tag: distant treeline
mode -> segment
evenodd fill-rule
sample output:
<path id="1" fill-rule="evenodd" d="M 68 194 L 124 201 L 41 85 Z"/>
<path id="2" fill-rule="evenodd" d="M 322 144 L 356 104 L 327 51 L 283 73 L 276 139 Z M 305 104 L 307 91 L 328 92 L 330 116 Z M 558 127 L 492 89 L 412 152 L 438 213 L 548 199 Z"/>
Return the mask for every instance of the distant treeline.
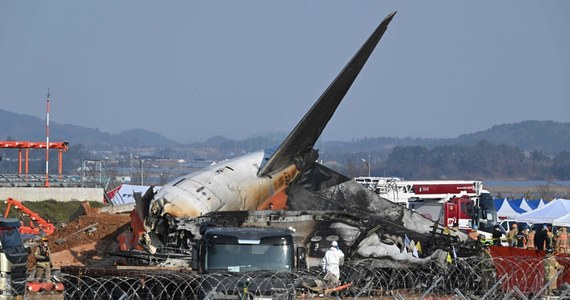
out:
<path id="1" fill-rule="evenodd" d="M 379 176 L 396 176 L 408 179 L 441 179 L 450 178 L 487 179 L 500 178 L 555 179 L 570 180 L 570 123 L 547 121 L 524 121 L 519 123 L 496 125 L 486 130 L 445 139 L 398 137 L 378 137 L 355 139 L 351 141 L 318 141 L 315 147 L 320 153 L 320 160 L 328 166 L 348 176 L 359 176 L 369 174 Z M 275 133 L 239 140 L 218 136 L 190 143 L 180 143 L 153 132 L 137 129 L 129 130 L 116 134 L 109 134 L 96 129 L 53 122 L 50 126 L 50 141 L 70 141 L 70 150 L 64 153 L 63 166 L 65 174 L 78 174 L 83 159 L 103 160 L 108 168 L 118 168 L 136 165 L 135 156 L 150 156 L 188 161 L 197 160 L 220 161 L 262 149 L 277 147 L 288 134 Z M 13 113 L 0 109 L 0 127 L 5 135 L 0 140 L 35 141 L 45 141 L 45 122 L 40 118 Z M 0 173 L 15 173 L 18 169 L 18 149 L 0 149 Z M 45 151 L 30 150 L 29 173 L 43 173 L 45 169 Z M 50 169 L 57 170 L 57 156 L 55 150 L 50 157 Z"/>
<path id="2" fill-rule="evenodd" d="M 554 155 L 548 155 L 540 151 L 524 151 L 518 148 L 502 144 L 498 145 L 483 141 L 473 145 L 447 145 L 430 148 L 423 146 L 395 146 L 386 158 L 382 159 L 383 154 L 378 151 L 328 154 L 334 157 L 337 163 L 329 166 L 334 169 L 350 176 L 362 176 L 368 174 L 368 163 L 370 163 L 370 171 L 372 176 L 382 176 L 399 177 L 409 179 L 480 179 L 503 178 L 520 178 L 542 180 L 556 179 L 561 180 L 570 180 L 570 152 L 564 151 Z"/>
<path id="3" fill-rule="evenodd" d="M 556 154 L 546 154 L 540 151 L 525 151 L 515 147 L 481 141 L 474 145 L 447 145 L 431 147 L 421 146 L 397 146 L 389 150 L 375 151 L 327 152 L 321 151 L 320 162 L 345 175 L 351 177 L 368 175 L 369 169 L 372 176 L 380 176 L 399 177 L 407 179 L 477 179 L 510 178 L 536 180 L 570 180 L 570 151 L 562 151 Z M 125 154 L 118 156 L 111 160 L 86 149 L 80 144 L 71 146 L 64 156 L 63 167 L 66 174 L 78 174 L 83 159 L 102 159 L 108 168 L 133 166 L 132 155 Z M 18 169 L 17 160 L 17 150 L 4 151 L 3 159 L 0 163 L 0 173 L 16 173 Z M 45 169 L 45 151 L 30 151 L 30 173 L 43 173 Z M 216 161 L 224 156 L 221 151 L 210 145 L 207 152 L 197 148 L 191 151 L 190 157 L 199 156 L 208 160 L 211 155 Z M 180 149 L 156 148 L 156 158 L 180 158 L 183 154 Z M 57 165 L 57 156 L 55 151 L 50 157 L 50 164 L 55 172 Z M 226 155 L 227 159 L 244 153 L 237 151 Z"/>

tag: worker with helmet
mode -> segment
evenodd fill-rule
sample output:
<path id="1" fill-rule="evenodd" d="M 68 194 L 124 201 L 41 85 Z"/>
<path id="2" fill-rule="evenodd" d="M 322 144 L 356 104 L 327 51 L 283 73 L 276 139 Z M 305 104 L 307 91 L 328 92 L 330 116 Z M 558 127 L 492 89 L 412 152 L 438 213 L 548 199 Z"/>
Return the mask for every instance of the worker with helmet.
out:
<path id="1" fill-rule="evenodd" d="M 545 282 L 549 282 L 547 295 L 551 296 L 554 295 L 558 295 L 558 289 L 557 283 L 559 274 L 557 273 L 565 268 L 564 266 L 557 262 L 556 257 L 553 255 L 554 249 L 549 247 L 546 251 L 546 257 L 543 261 L 544 270 L 545 278 Z"/>
<path id="2" fill-rule="evenodd" d="M 48 240 L 46 237 L 42 237 L 41 241 L 37 248 L 35 249 L 34 256 L 36 260 L 36 266 L 35 279 L 39 281 L 45 273 L 46 282 L 51 282 L 51 265 L 50 250 L 48 244 Z"/>

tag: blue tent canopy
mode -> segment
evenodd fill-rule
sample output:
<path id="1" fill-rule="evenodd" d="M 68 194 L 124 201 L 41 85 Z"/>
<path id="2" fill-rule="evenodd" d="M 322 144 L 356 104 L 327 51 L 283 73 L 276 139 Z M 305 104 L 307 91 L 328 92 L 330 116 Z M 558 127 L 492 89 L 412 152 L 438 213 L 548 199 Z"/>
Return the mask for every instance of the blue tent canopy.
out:
<path id="1" fill-rule="evenodd" d="M 506 201 L 506 198 L 495 198 L 494 201 L 495 210 L 498 211 L 501 207 L 504 201 Z"/>
<path id="2" fill-rule="evenodd" d="M 530 200 L 527 200 L 527 202 L 529 205 L 533 210 L 537 208 L 542 200 L 543 199 L 534 199 Z"/>
<path id="3" fill-rule="evenodd" d="M 499 218 L 504 217 L 509 218 L 513 218 L 521 214 L 526 212 L 526 210 L 522 209 L 516 205 L 513 201 L 509 200 L 505 200 L 499 209 L 497 209 L 497 215 Z"/>

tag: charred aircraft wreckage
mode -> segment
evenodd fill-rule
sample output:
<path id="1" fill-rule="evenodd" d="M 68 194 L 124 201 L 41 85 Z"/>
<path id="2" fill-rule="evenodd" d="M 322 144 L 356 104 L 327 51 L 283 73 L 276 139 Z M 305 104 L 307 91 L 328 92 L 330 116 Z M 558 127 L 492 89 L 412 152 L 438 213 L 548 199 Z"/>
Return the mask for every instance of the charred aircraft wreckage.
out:
<path id="1" fill-rule="evenodd" d="M 142 196 L 137 197 L 136 213 L 132 214 L 134 224 L 140 224 L 139 229 L 143 232 L 140 243 L 149 252 L 158 254 L 175 252 L 192 253 L 194 243 L 202 237 L 204 224 L 215 224 L 219 226 L 238 226 L 295 228 L 295 243 L 306 248 L 308 267 L 317 266 L 332 241 L 337 240 L 341 248 L 351 260 L 377 258 L 379 263 L 393 267 L 404 264 L 421 264 L 434 261 L 443 262 L 453 247 L 458 255 L 474 255 L 478 249 L 476 242 L 468 243 L 465 234 L 458 232 L 453 235 L 444 235 L 434 222 L 412 211 L 381 198 L 358 183 L 317 163 L 318 151 L 313 148 L 320 135 L 383 35 L 394 16 L 395 12 L 385 18 L 280 146 L 273 151 L 267 150 L 253 153 L 220 163 L 176 179 L 162 187 L 156 194 L 150 189 Z M 419 259 L 410 253 L 403 251 L 405 237 L 421 244 L 422 252 Z"/>

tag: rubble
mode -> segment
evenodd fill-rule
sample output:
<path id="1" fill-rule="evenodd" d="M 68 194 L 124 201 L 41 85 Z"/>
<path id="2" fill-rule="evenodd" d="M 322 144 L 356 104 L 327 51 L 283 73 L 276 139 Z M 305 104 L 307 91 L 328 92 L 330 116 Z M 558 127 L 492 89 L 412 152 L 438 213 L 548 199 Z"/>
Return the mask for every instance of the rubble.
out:
<path id="1" fill-rule="evenodd" d="M 96 265 L 100 266 L 113 264 L 115 259 L 107 255 L 111 251 L 116 251 L 118 248 L 117 238 L 120 233 L 128 229 L 130 225 L 130 218 L 128 214 L 115 214 L 97 213 L 96 211 L 86 215 L 80 216 L 63 227 L 57 228 L 53 234 L 48 237 L 50 249 L 52 254 L 52 263 L 55 268 L 72 265 L 77 266 L 85 266 Z M 96 223 L 98 223 L 96 231 L 82 231 L 74 235 L 72 234 L 86 227 Z M 28 259 L 29 265 L 33 266 L 35 262 L 32 248 Z M 66 239 L 65 243 L 57 244 L 54 241 Z"/>

